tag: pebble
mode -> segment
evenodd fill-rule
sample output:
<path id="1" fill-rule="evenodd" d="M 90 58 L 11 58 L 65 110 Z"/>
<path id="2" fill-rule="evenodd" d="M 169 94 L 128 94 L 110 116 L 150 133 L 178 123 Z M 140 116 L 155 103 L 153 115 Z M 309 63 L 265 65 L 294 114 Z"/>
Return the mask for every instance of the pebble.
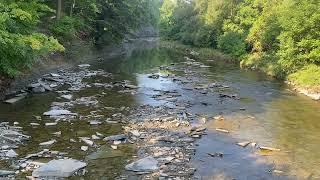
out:
<path id="1" fill-rule="evenodd" d="M 87 151 L 88 150 L 88 146 L 81 146 L 81 150 L 83 151 Z"/>

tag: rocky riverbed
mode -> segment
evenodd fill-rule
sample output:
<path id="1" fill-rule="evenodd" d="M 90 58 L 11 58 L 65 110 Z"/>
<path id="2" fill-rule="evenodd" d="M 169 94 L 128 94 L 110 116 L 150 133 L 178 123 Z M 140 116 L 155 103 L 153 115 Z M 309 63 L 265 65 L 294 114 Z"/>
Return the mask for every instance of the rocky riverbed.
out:
<path id="1" fill-rule="evenodd" d="M 237 68 L 214 59 L 199 59 L 199 53 L 194 51 L 177 52 L 164 50 L 144 50 L 131 51 L 130 56 L 98 61 L 87 64 L 80 64 L 73 68 L 61 70 L 44 75 L 24 88 L 10 94 L 1 106 L 0 167 L 0 176 L 8 178 L 26 178 L 35 179 L 48 178 L 95 179 L 99 178 L 118 179 L 271 179 L 288 179 L 312 177 L 319 177 L 316 170 L 292 161 L 292 154 L 301 156 L 290 139 L 281 143 L 275 141 L 284 137 L 275 138 L 276 134 L 289 130 L 282 126 L 281 121 L 288 122 L 274 115 L 264 114 L 266 108 L 261 104 L 267 104 L 277 97 L 287 95 L 294 96 L 285 90 L 280 92 L 278 83 L 263 77 L 256 77 L 253 81 L 246 72 L 240 72 Z M 272 119 L 278 119 L 277 127 L 269 124 Z M 285 107 L 286 112 L 294 112 L 294 108 Z M 267 119 L 267 123 L 260 119 Z M 307 132 L 309 136 L 316 137 Z M 277 110 L 272 109 L 272 114 Z"/>

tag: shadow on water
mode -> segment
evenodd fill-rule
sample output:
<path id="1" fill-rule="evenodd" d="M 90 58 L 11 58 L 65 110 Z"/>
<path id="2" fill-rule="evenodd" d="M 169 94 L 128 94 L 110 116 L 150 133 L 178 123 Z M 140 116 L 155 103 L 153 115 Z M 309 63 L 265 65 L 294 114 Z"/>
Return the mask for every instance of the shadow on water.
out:
<path id="1" fill-rule="evenodd" d="M 102 69 L 113 74 L 114 79 L 106 79 L 99 77 L 85 80 L 93 82 L 109 82 L 129 80 L 140 87 L 136 95 L 118 93 L 117 91 L 94 88 L 88 88 L 74 94 L 75 98 L 95 95 L 105 93 L 105 95 L 98 98 L 100 107 L 131 107 L 141 104 L 162 105 L 168 102 L 156 101 L 150 97 L 158 90 L 176 90 L 183 96 L 179 97 L 192 103 L 190 110 L 192 113 L 205 115 L 209 117 L 220 114 L 224 115 L 231 131 L 230 135 L 225 135 L 215 132 L 216 125 L 213 119 L 207 122 L 209 130 L 208 135 L 197 141 L 197 151 L 192 161 L 198 169 L 196 176 L 201 176 L 205 179 L 215 178 L 258 179 L 270 179 L 273 169 L 278 169 L 284 172 L 284 176 L 275 176 L 279 179 L 294 178 L 300 179 L 310 176 L 316 177 L 320 176 L 320 172 L 318 168 L 320 164 L 320 122 L 319 103 L 290 92 L 284 84 L 258 73 L 240 70 L 236 65 L 227 64 L 218 60 L 213 62 L 204 62 L 212 67 L 201 70 L 201 75 L 208 83 L 219 82 L 231 88 L 211 94 L 195 94 L 183 88 L 184 85 L 163 78 L 155 79 L 150 79 L 147 74 L 154 72 L 162 74 L 178 74 L 182 72 L 159 70 L 158 66 L 167 65 L 184 61 L 183 52 L 152 46 L 141 46 L 136 44 L 134 48 L 122 55 L 111 58 L 102 52 L 101 59 L 92 62 L 91 69 Z M 0 120 L 12 123 L 16 121 L 22 126 L 26 134 L 31 135 L 32 139 L 16 151 L 22 156 L 42 150 L 37 144 L 55 138 L 57 142 L 50 149 L 68 153 L 68 157 L 72 157 L 83 160 L 95 150 L 84 152 L 80 151 L 81 143 L 71 143 L 70 138 L 76 139 L 80 136 L 90 136 L 97 132 L 107 135 L 119 134 L 122 130 L 120 124 L 111 124 L 105 123 L 97 127 L 90 126 L 86 120 L 75 119 L 70 122 L 62 122 L 54 127 L 45 127 L 43 123 L 53 121 L 48 118 L 44 118 L 40 122 L 35 119 L 34 115 L 41 115 L 50 108 L 51 102 L 62 101 L 55 92 L 32 95 L 14 105 L 0 104 Z M 129 146 L 122 148 L 121 157 L 117 156 L 113 157 L 103 156 L 89 161 L 87 178 L 93 179 L 98 177 L 113 178 L 120 174 L 124 170 L 124 166 L 134 153 L 134 147 Z M 263 157 L 251 148 L 242 148 L 235 145 L 236 142 L 248 140 L 262 145 L 280 148 L 284 153 Z M 77 112 L 81 115 L 86 115 L 95 110 L 94 107 L 75 106 L 72 111 Z M 219 94 L 224 92 L 238 94 L 241 100 L 227 99 L 221 100 Z M 226 155 L 222 158 L 207 157 L 209 152 L 222 152 Z M 111 117 L 120 110 L 102 111 L 105 118 Z M 51 134 L 58 131 L 62 132 L 62 137 L 55 137 Z M 37 122 L 41 126 L 34 127 L 30 126 L 30 122 Z M 252 121 L 247 120 L 247 116 L 254 117 Z M 100 146 L 105 143 L 100 141 Z"/>

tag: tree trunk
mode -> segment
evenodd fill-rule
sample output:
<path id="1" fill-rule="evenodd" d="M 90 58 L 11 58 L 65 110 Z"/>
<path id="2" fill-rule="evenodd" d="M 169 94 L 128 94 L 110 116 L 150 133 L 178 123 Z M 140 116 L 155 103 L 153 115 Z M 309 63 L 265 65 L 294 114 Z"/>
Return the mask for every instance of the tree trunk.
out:
<path id="1" fill-rule="evenodd" d="M 70 12 L 70 18 L 73 14 L 73 9 L 75 8 L 76 0 L 73 0 L 73 4 L 71 5 Z"/>
<path id="2" fill-rule="evenodd" d="M 56 13 L 57 19 L 58 21 L 61 17 L 62 13 L 62 0 L 57 0 L 57 6 Z"/>

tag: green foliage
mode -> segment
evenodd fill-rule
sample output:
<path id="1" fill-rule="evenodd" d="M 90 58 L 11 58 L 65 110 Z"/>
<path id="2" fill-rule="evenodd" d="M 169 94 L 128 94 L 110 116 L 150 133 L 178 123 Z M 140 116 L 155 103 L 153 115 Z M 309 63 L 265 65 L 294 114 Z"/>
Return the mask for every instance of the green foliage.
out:
<path id="1" fill-rule="evenodd" d="M 290 74 L 289 78 L 296 79 L 300 84 L 304 81 L 308 82 L 307 77 L 311 79 L 308 84 L 313 84 L 320 83 L 317 78 L 311 78 L 311 74 L 313 69 L 318 77 L 318 66 L 320 62 L 320 1 L 316 0 L 208 0 L 187 1 L 177 0 L 164 0 L 161 10 L 161 29 L 162 35 L 171 40 L 178 40 L 186 44 L 202 47 L 211 47 L 216 48 L 241 60 L 241 66 L 254 69 L 259 69 L 271 75 L 281 78 L 285 78 Z M 304 77 L 303 80 L 299 80 L 298 76 Z"/>
<path id="2" fill-rule="evenodd" d="M 61 40 L 65 41 L 69 41 L 73 39 L 76 35 L 76 33 L 82 29 L 84 29 L 85 25 L 83 21 L 80 18 L 76 17 L 65 16 L 60 19 L 56 21 L 52 24 L 49 27 L 49 28 L 54 35 L 58 36 Z"/>
<path id="3" fill-rule="evenodd" d="M 64 49 L 58 42 L 57 40 L 52 37 L 48 37 L 43 34 L 35 32 L 35 29 L 40 20 L 40 17 L 51 10 L 50 8 L 36 0 L 22 1 L 7 0 L 0 2 L 0 71 L 10 76 L 16 75 L 19 71 L 22 68 L 30 66 L 34 61 L 37 56 L 44 55 L 50 52 L 57 51 L 63 51 Z"/>
<path id="4" fill-rule="evenodd" d="M 221 36 L 220 37 L 218 43 L 218 48 L 224 52 L 233 56 L 234 57 L 238 58 L 246 54 L 246 49 L 245 36 L 243 36 L 243 34 L 235 32 L 226 32 Z"/>
<path id="5" fill-rule="evenodd" d="M 311 65 L 308 65 L 294 73 L 289 75 L 288 78 L 289 80 L 297 85 L 301 86 L 315 88 L 313 87 L 319 88 L 320 86 L 320 68 L 319 66 L 314 64 L 309 64 Z"/>

